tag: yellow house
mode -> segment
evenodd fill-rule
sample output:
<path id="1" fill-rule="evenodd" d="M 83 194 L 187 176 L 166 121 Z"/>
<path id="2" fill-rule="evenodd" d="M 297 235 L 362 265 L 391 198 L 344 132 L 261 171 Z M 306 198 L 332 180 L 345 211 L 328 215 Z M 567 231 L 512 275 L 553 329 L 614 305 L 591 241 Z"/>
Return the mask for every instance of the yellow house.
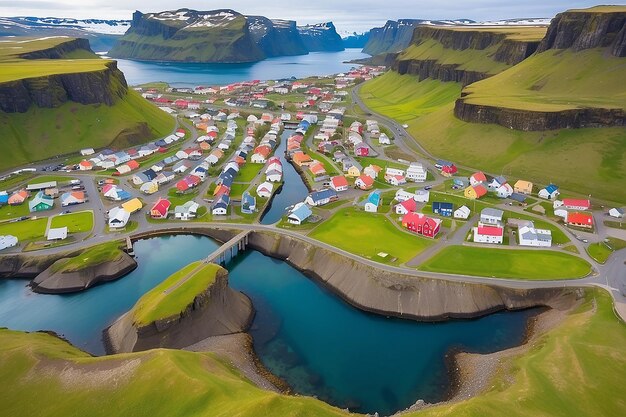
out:
<path id="1" fill-rule="evenodd" d="M 466 188 L 464 192 L 464 196 L 469 199 L 478 199 L 487 194 L 487 190 L 484 186 L 479 184 L 480 185 L 472 186 L 471 185 Z"/>
<path id="2" fill-rule="evenodd" d="M 533 187 L 533 183 L 531 182 L 526 181 L 522 180 L 518 180 L 514 185 L 514 192 L 522 194 L 529 195 L 532 193 Z"/>
<path id="3" fill-rule="evenodd" d="M 361 174 L 359 168 L 353 165 L 347 171 L 346 175 L 350 177 L 359 177 Z"/>
<path id="4" fill-rule="evenodd" d="M 140 210 L 143 206 L 141 202 L 138 198 L 134 198 L 122 204 L 121 207 L 126 211 L 131 214 L 135 212 Z"/>

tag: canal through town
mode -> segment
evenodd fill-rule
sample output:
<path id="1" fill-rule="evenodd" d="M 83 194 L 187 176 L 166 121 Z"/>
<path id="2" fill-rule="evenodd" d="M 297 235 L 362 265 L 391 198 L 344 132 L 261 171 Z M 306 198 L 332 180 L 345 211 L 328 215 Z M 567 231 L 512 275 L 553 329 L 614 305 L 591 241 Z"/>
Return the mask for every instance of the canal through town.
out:
<path id="1" fill-rule="evenodd" d="M 446 354 L 455 348 L 478 352 L 491 352 L 518 345 L 523 341 L 527 322 L 536 311 L 503 312 L 472 320 L 426 323 L 382 317 L 355 309 L 284 262 L 267 257 L 256 251 L 249 251 L 229 263 L 230 286 L 245 293 L 252 299 L 256 313 L 250 332 L 253 337 L 255 350 L 266 367 L 291 385 L 296 393 L 315 396 L 332 404 L 360 412 L 377 412 L 386 415 L 409 406 L 419 398 L 429 402 L 439 401 L 445 397 L 451 382 L 446 366 Z M 43 295 L 32 293 L 26 285 L 27 280 L 0 280 L 0 326 L 18 330 L 52 330 L 82 349 L 95 354 L 103 354 L 101 331 L 134 305 L 141 296 L 182 266 L 206 256 L 218 246 L 212 239 L 198 236 L 180 235 L 147 239 L 136 242 L 135 249 L 139 267 L 125 277 L 72 295 Z"/>

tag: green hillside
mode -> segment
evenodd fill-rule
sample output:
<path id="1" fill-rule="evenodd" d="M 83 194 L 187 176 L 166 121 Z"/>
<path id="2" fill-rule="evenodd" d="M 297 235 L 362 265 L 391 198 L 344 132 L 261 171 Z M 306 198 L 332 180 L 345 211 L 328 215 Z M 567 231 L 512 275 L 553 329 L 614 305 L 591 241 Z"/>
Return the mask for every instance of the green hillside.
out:
<path id="1" fill-rule="evenodd" d="M 129 90 L 126 97 L 117 101 L 113 106 L 93 104 L 85 105 L 72 102 L 68 102 L 57 108 L 42 108 L 33 106 L 25 113 L 5 113 L 0 111 L 0 136 L 2 140 L 0 147 L 0 170 L 51 157 L 76 151 L 85 147 L 99 148 L 109 146 L 121 148 L 148 141 L 152 138 L 166 135 L 173 129 L 175 122 L 173 118 L 146 101 L 136 92 Z"/>

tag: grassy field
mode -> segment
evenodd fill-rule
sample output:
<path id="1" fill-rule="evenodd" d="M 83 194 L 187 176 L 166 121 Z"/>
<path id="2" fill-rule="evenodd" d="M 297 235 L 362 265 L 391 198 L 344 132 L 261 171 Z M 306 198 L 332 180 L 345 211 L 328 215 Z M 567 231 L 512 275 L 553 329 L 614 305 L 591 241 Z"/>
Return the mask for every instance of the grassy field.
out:
<path id="1" fill-rule="evenodd" d="M 352 208 L 345 208 L 339 210 L 329 219 L 314 229 L 308 236 L 361 256 L 381 262 L 385 261 L 376 254 L 380 252 L 388 253 L 390 258 L 396 257 L 398 264 L 404 263 L 411 259 L 432 244 L 431 240 L 404 232 L 395 227 L 392 222 L 382 215 L 368 213 Z"/>
<path id="2" fill-rule="evenodd" d="M 513 218 L 515 219 L 528 220 L 533 222 L 535 227 L 541 229 L 546 229 L 552 231 L 552 244 L 566 244 L 571 242 L 570 238 L 558 227 L 546 221 L 530 216 L 518 213 L 517 212 L 505 211 L 504 215 L 505 219 Z"/>
<path id="3" fill-rule="evenodd" d="M 96 148 L 109 146 L 122 148 L 168 134 L 174 128 L 174 119 L 146 101 L 134 91 L 129 91 L 126 97 L 116 102 L 113 106 L 99 105 L 84 105 L 73 102 L 68 102 L 57 108 L 40 108 L 33 106 L 25 113 L 0 113 L 0 135 L 3 139 L 0 154 L 0 170 L 62 154 L 70 153 L 85 147 L 92 147 Z"/>
<path id="4" fill-rule="evenodd" d="M 46 218 L 39 218 L 35 220 L 27 220 L 18 222 L 0 223 L 0 235 L 12 235 L 17 237 L 19 241 L 45 238 L 44 237 L 48 219 Z"/>
<path id="5" fill-rule="evenodd" d="M 157 320 L 177 315 L 183 311 L 192 303 L 196 296 L 211 286 L 215 281 L 218 271 L 223 268 L 216 264 L 197 261 L 186 266 L 173 274 L 139 299 L 131 311 L 134 319 L 134 323 L 138 325 L 147 325 Z"/>
<path id="6" fill-rule="evenodd" d="M 253 164 L 249 162 L 240 168 L 240 170 L 236 178 L 236 181 L 249 183 L 250 182 L 264 169 L 265 165 L 261 164 Z"/>
<path id="7" fill-rule="evenodd" d="M 116 405 L 113 414 L 120 417 L 156 416 L 169 417 L 225 417 L 229 416 L 256 417 L 262 409 L 265 416 L 318 417 L 347 415 L 341 411 L 311 397 L 287 396 L 261 389 L 245 378 L 227 361 L 214 354 L 162 349 L 138 353 L 94 357 L 71 346 L 66 342 L 44 333 L 24 333 L 0 329 L 0 361 L 3 371 L 0 375 L 0 381 L 5 387 L 0 394 L 0 402 L 3 406 L 3 414 L 8 416 L 73 417 L 108 417 L 112 415 L 111 403 Z"/>
<path id="8" fill-rule="evenodd" d="M 626 241 L 616 238 L 610 237 L 604 242 L 600 242 L 591 244 L 587 247 L 587 251 L 590 256 L 594 259 L 600 263 L 604 264 L 608 259 L 613 252 L 621 249 L 626 248 Z"/>
<path id="9" fill-rule="evenodd" d="M 81 212 L 54 216 L 51 221 L 50 227 L 55 228 L 67 226 L 70 233 L 90 232 L 92 230 L 94 221 L 93 215 L 93 211 L 85 211 Z"/>
<path id="10" fill-rule="evenodd" d="M 453 113 L 455 97 L 451 92 L 450 83 L 440 83 L 431 94 L 447 99 L 422 108 L 419 104 L 408 105 L 410 112 L 398 110 L 395 106 L 402 107 L 408 98 L 396 99 L 396 82 L 400 79 L 403 84 L 413 85 L 413 91 L 432 86 L 432 81 L 427 80 L 420 82 L 416 77 L 389 73 L 362 85 L 361 94 L 364 101 L 372 110 L 407 123 L 409 133 L 432 154 L 492 173 L 501 173 L 508 177 L 520 178 L 541 184 L 551 181 L 557 183 L 563 189 L 582 195 L 592 194 L 593 197 L 622 204 L 626 201 L 621 189 L 626 178 L 626 141 L 622 140 L 626 132 L 625 128 L 601 128 L 569 129 L 541 132 L 522 132 L 496 125 L 476 124 L 464 122 L 456 118 Z M 453 83 L 459 92 L 461 86 Z M 393 103 L 388 107 L 384 102 Z M 405 85 L 403 89 L 412 88 Z M 621 94 L 618 89 L 617 98 Z"/>
<path id="11" fill-rule="evenodd" d="M 567 316 L 563 323 L 539 338 L 526 353 L 506 359 L 506 364 L 484 394 L 471 399 L 452 404 L 430 408 L 420 412 L 407 414 L 412 417 L 493 417 L 505 415 L 509 417 L 544 416 L 566 416 L 589 417 L 619 416 L 626 414 L 626 404 L 621 396 L 623 376 L 626 372 L 626 325 L 613 314 L 611 297 L 602 290 L 588 290 L 585 304 Z"/>
<path id="12" fill-rule="evenodd" d="M 626 222 L 622 221 L 623 222 L 617 221 L 603 221 L 604 225 L 608 227 L 620 229 L 626 229 Z"/>
<path id="13" fill-rule="evenodd" d="M 551 280 L 580 278 L 590 273 L 590 264 L 577 257 L 565 253 L 545 250 L 514 250 L 489 247 L 449 246 L 444 248 L 431 258 L 422 264 L 419 269 L 425 271 L 477 276 L 488 276 L 500 278 L 510 278 L 528 280 Z"/>
<path id="14" fill-rule="evenodd" d="M 110 261 L 118 259 L 122 253 L 120 249 L 120 242 L 116 241 L 113 241 L 90 247 L 81 252 L 80 255 L 70 258 L 58 263 L 54 267 L 55 272 L 62 270 L 68 272 L 80 270 L 86 267 L 98 265 L 108 261 Z"/>

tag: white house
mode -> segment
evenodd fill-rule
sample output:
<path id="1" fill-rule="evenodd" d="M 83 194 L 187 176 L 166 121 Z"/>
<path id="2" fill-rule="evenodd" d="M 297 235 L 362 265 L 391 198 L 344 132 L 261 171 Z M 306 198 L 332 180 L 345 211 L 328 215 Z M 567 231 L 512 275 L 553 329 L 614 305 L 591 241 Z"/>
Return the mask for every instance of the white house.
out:
<path id="1" fill-rule="evenodd" d="M 11 247 L 15 247 L 18 243 L 18 238 L 12 235 L 3 235 L 5 236 L 0 236 L 0 250 L 3 250 Z"/>
<path id="2" fill-rule="evenodd" d="M 122 228 L 125 227 L 129 220 L 130 216 L 129 212 L 120 207 L 115 207 L 108 211 L 108 224 L 110 229 Z"/>
<path id="3" fill-rule="evenodd" d="M 529 222 L 523 226 L 518 229 L 519 246 L 549 247 L 551 246 L 552 238 L 550 230 L 542 229 L 535 229 L 533 222 Z"/>
<path id="4" fill-rule="evenodd" d="M 406 172 L 406 178 L 411 181 L 418 182 L 422 182 L 426 181 L 427 175 L 427 171 L 422 164 L 417 162 L 411 163 Z"/>
<path id="5" fill-rule="evenodd" d="M 479 243 L 502 244 L 503 240 L 503 236 L 504 228 L 500 226 L 486 225 L 479 223 L 478 227 L 473 227 L 474 242 Z"/>
<path id="6" fill-rule="evenodd" d="M 288 222 L 293 224 L 300 225 L 313 214 L 311 210 L 304 201 L 299 203 L 295 204 L 288 214 L 287 218 Z"/>
<path id="7" fill-rule="evenodd" d="M 506 183 L 500 186 L 500 187 L 496 189 L 496 195 L 500 198 L 506 198 L 510 197 L 513 193 L 513 188 L 510 184 Z"/>
<path id="8" fill-rule="evenodd" d="M 429 201 L 429 196 L 430 192 L 427 190 L 417 190 L 416 193 L 411 193 L 400 188 L 395 195 L 395 200 L 401 202 L 406 200 L 411 199 L 417 202 L 425 203 Z"/>
<path id="9" fill-rule="evenodd" d="M 405 171 L 400 169 L 392 168 L 387 168 L 386 167 L 385 176 L 400 176 L 405 177 Z"/>
<path id="10" fill-rule="evenodd" d="M 364 206 L 364 210 L 367 212 L 377 213 L 378 209 L 382 204 L 382 200 L 381 196 L 380 191 L 376 190 L 369 194 L 369 195 L 365 201 Z"/>
<path id="11" fill-rule="evenodd" d="M 558 188 L 556 185 L 550 184 L 544 188 L 539 191 L 538 196 L 541 198 L 551 200 L 555 199 L 560 193 L 559 194 Z"/>
<path id="12" fill-rule="evenodd" d="M 502 223 L 503 217 L 504 212 L 501 210 L 487 207 L 489 208 L 485 208 L 481 211 L 480 218 L 480 222 L 489 225 L 499 225 Z"/>
<path id="13" fill-rule="evenodd" d="M 199 204 L 191 200 L 180 206 L 176 206 L 174 211 L 175 213 L 175 218 L 181 220 L 188 220 L 195 217 L 198 209 L 200 207 Z"/>
<path id="14" fill-rule="evenodd" d="M 454 218 L 459 219 L 464 219 L 464 220 L 468 219 L 470 214 L 470 210 L 467 206 L 463 205 L 456 210 L 454 211 L 453 216 Z"/>
<path id="15" fill-rule="evenodd" d="M 66 225 L 65 227 L 55 228 L 50 228 L 48 231 L 47 236 L 47 240 L 64 240 L 67 238 L 68 232 L 68 228 Z"/>
<path id="16" fill-rule="evenodd" d="M 554 215 L 562 218 L 567 221 L 568 211 L 565 207 L 560 207 L 555 209 L 554 210 Z"/>
<path id="17" fill-rule="evenodd" d="M 80 152 L 81 156 L 85 156 L 92 155 L 96 152 L 95 151 L 93 148 L 86 148 L 81 150 Z"/>
<path id="18" fill-rule="evenodd" d="M 394 186 L 399 186 L 405 184 L 407 182 L 405 177 L 401 175 L 385 175 L 385 178 L 386 182 Z"/>
<path id="19" fill-rule="evenodd" d="M 271 197 L 273 189 L 273 184 L 267 181 L 262 183 L 257 187 L 256 192 L 259 197 L 267 198 Z"/>
<path id="20" fill-rule="evenodd" d="M 624 216 L 624 210 L 620 208 L 611 208 L 608 213 L 609 215 L 610 216 L 616 218 L 623 218 Z"/>
<path id="21" fill-rule="evenodd" d="M 390 145 L 391 143 L 390 139 L 385 133 L 381 133 L 378 139 L 380 145 Z"/>

